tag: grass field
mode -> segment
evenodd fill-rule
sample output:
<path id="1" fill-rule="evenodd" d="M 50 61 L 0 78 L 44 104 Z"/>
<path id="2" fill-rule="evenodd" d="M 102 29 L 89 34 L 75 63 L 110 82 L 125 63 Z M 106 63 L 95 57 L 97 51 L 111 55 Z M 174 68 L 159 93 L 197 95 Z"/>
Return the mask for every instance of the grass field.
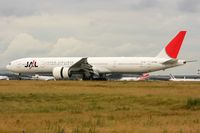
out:
<path id="1" fill-rule="evenodd" d="M 200 133 L 200 83 L 184 82 L 132 82 L 90 81 L 52 81 L 48 82 L 40 81 L 0 81 L 0 133 L 151 133 Z"/>

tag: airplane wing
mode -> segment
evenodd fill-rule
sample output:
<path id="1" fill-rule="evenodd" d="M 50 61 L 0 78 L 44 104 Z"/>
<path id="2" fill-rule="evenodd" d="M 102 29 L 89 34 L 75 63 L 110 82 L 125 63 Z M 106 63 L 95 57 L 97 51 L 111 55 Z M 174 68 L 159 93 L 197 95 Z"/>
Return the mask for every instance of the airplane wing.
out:
<path id="1" fill-rule="evenodd" d="M 76 73 L 74 74 L 79 73 L 85 74 L 83 75 L 86 77 L 90 77 L 94 74 L 94 70 L 92 68 L 93 66 L 88 63 L 87 58 L 83 58 L 77 62 L 70 67 L 69 69 L 69 73 L 70 75 Z"/>

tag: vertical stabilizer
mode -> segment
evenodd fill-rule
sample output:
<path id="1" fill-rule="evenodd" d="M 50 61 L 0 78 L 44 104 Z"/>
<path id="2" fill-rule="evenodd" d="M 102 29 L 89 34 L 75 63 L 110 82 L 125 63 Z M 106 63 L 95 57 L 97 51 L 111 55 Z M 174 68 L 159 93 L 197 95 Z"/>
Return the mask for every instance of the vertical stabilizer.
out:
<path id="1" fill-rule="evenodd" d="M 176 59 L 179 53 L 180 49 L 182 45 L 182 43 L 184 39 L 186 32 L 187 31 L 180 31 L 168 44 L 157 56 L 157 57 L 162 58 L 169 58 Z"/>
<path id="2" fill-rule="evenodd" d="M 139 77 L 138 76 L 138 80 L 145 80 L 150 78 L 150 75 L 147 73 L 145 73 Z"/>

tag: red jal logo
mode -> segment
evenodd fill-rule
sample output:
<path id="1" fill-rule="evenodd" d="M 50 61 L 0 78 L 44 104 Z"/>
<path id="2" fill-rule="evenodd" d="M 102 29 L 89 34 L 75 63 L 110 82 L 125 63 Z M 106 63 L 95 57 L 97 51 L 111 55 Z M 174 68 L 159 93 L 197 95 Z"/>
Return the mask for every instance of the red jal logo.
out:
<path id="1" fill-rule="evenodd" d="M 27 64 L 23 67 L 29 68 L 30 69 L 34 67 L 38 67 L 37 64 L 38 63 L 34 60 L 30 62 L 28 60 Z"/>

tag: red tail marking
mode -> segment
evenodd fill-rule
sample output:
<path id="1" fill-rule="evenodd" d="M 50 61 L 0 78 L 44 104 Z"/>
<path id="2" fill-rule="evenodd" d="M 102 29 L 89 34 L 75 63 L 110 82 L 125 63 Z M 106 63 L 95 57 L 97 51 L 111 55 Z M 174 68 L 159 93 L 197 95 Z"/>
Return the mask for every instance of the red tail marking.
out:
<path id="1" fill-rule="evenodd" d="M 172 58 L 176 59 L 178 55 L 180 49 L 184 38 L 186 33 L 186 31 L 181 31 L 176 35 L 177 36 L 173 38 L 166 47 L 165 49 L 168 56 Z"/>
<path id="2" fill-rule="evenodd" d="M 139 80 L 144 80 L 149 78 L 151 76 L 147 73 L 144 73 L 140 78 L 139 76 Z"/>

